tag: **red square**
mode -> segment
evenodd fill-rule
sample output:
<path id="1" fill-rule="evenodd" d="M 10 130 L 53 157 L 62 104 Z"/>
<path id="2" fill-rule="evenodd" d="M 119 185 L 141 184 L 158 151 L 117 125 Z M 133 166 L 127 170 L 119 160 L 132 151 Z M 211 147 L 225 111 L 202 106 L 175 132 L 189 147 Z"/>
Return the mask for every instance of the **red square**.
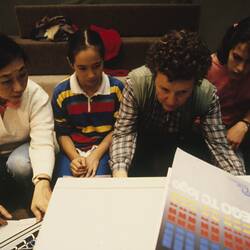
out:
<path id="1" fill-rule="evenodd" d="M 219 228 L 212 226 L 211 231 L 216 234 L 219 234 Z"/>
<path id="2" fill-rule="evenodd" d="M 230 241 L 225 240 L 224 243 L 225 247 L 230 248 L 234 247 L 233 246 L 232 242 Z"/>
<path id="3" fill-rule="evenodd" d="M 180 226 L 185 227 L 185 221 L 180 219 L 178 219 L 177 224 Z"/>
<path id="4" fill-rule="evenodd" d="M 236 245 L 235 249 L 238 250 L 244 250 L 242 246 Z"/>
<path id="5" fill-rule="evenodd" d="M 224 233 L 224 238 L 228 240 L 232 240 L 233 239 L 233 235 L 231 233 L 225 232 Z"/>
<path id="6" fill-rule="evenodd" d="M 185 220 L 186 218 L 186 214 L 180 211 L 179 210 L 178 216 L 183 219 Z"/>
<path id="7" fill-rule="evenodd" d="M 204 229 L 208 229 L 208 224 L 204 222 L 201 222 L 201 228 Z"/>
<path id="8" fill-rule="evenodd" d="M 217 234 L 212 234 L 211 239 L 213 242 L 219 243 L 219 235 Z"/>
<path id="9" fill-rule="evenodd" d="M 175 223 L 176 217 L 174 215 L 168 214 L 167 219 L 171 222 Z"/>
<path id="10" fill-rule="evenodd" d="M 235 237 L 235 242 L 236 240 L 237 244 L 242 245 L 243 243 L 243 239 L 236 236 Z"/>
<path id="11" fill-rule="evenodd" d="M 208 238 L 208 231 L 206 230 L 202 230 L 201 228 L 201 236 Z"/>
<path id="12" fill-rule="evenodd" d="M 250 242 L 246 240 L 245 241 L 245 246 L 249 248 L 250 248 Z"/>
<path id="13" fill-rule="evenodd" d="M 193 224 L 189 224 L 188 222 L 187 229 L 193 232 L 195 231 L 195 225 Z"/>
<path id="14" fill-rule="evenodd" d="M 188 219 L 188 221 L 195 224 L 196 220 L 194 217 L 189 216 Z"/>
<path id="15" fill-rule="evenodd" d="M 176 209 L 171 207 L 169 209 L 169 213 L 174 214 L 176 214 Z"/>

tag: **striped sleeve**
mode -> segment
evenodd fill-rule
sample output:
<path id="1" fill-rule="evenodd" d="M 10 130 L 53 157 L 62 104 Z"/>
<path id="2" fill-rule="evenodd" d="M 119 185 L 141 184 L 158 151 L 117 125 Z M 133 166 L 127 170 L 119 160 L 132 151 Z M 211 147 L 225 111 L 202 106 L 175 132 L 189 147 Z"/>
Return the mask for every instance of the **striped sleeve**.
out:
<path id="1" fill-rule="evenodd" d="M 52 101 L 52 107 L 54 116 L 55 124 L 55 131 L 57 136 L 65 135 L 69 135 L 71 132 L 71 127 L 66 117 L 67 117 L 66 112 L 64 108 L 63 101 L 72 94 L 70 90 L 64 90 L 61 88 L 62 86 L 61 84 L 57 86 L 53 94 Z"/>
<path id="2" fill-rule="evenodd" d="M 132 88 L 128 83 L 123 92 L 123 97 L 119 111 L 119 115 L 115 124 L 115 128 L 113 133 L 113 137 L 110 152 L 110 166 L 112 170 L 116 170 L 123 169 L 128 170 L 131 164 L 135 149 L 137 134 L 136 128 L 137 118 L 137 107 Z"/>

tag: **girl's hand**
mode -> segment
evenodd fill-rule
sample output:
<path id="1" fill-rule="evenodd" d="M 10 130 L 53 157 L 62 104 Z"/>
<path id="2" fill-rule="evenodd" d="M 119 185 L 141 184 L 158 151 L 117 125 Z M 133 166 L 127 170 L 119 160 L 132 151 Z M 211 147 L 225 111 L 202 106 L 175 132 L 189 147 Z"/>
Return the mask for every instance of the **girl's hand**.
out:
<path id="1" fill-rule="evenodd" d="M 94 177 L 96 173 L 99 163 L 99 158 L 95 155 L 95 151 L 92 151 L 90 155 L 86 157 L 86 162 L 87 172 L 85 176 L 86 177 Z"/>
<path id="2" fill-rule="evenodd" d="M 86 162 L 86 158 L 81 156 L 80 156 L 76 158 L 71 161 L 70 168 L 72 172 L 73 176 L 77 177 L 81 176 L 85 176 L 87 172 Z"/>

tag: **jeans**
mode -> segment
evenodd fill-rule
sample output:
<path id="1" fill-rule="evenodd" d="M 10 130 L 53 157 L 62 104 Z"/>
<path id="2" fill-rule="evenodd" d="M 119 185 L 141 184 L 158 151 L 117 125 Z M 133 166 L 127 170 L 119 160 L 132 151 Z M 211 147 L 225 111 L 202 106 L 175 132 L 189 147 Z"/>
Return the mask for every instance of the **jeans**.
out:
<path id="1" fill-rule="evenodd" d="M 32 170 L 29 155 L 29 143 L 25 143 L 14 150 L 8 155 L 0 156 L 0 204 L 6 205 L 8 207 L 17 207 L 22 204 L 25 205 L 30 204 L 31 199 L 33 191 L 33 186 L 31 181 L 32 175 Z"/>
<path id="2" fill-rule="evenodd" d="M 12 151 L 7 160 L 6 165 L 7 171 L 12 177 L 17 182 L 25 186 L 29 185 L 32 178 L 32 169 L 29 154 L 29 143 L 26 143 L 18 147 L 13 151 Z"/>
<path id="3" fill-rule="evenodd" d="M 53 178 L 56 181 L 57 178 L 65 176 L 72 176 L 72 173 L 70 169 L 70 165 L 71 161 L 70 160 L 63 152 L 59 152 L 56 158 L 56 165 Z M 109 159 L 109 154 L 107 153 L 103 155 L 103 156 L 99 162 L 98 169 L 97 167 L 96 175 L 110 175 L 111 173 L 111 171 L 108 163 Z"/>

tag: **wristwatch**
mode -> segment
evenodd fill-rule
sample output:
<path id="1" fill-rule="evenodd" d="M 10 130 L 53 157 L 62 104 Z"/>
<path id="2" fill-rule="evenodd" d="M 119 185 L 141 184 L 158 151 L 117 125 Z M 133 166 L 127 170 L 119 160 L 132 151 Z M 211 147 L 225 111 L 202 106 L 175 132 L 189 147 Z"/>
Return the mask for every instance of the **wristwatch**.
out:
<path id="1" fill-rule="evenodd" d="M 39 176 L 35 177 L 32 181 L 35 186 L 39 181 L 44 180 L 46 180 L 50 182 L 50 178 L 45 176 Z"/>
<path id="2" fill-rule="evenodd" d="M 245 123 L 247 127 L 248 130 L 250 126 L 250 122 L 245 119 L 240 120 Z"/>

